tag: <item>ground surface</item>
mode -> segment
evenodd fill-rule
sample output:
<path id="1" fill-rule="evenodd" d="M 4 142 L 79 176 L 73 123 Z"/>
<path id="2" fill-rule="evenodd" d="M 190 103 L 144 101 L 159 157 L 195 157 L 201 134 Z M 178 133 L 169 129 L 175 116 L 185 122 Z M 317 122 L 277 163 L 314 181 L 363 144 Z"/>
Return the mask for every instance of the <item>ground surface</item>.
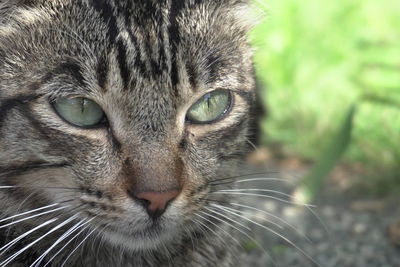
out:
<path id="1" fill-rule="evenodd" d="M 363 194 L 344 190 L 336 184 L 328 181 L 315 203 L 315 207 L 311 211 L 307 208 L 266 197 L 241 197 L 240 203 L 247 205 L 269 212 L 285 221 L 289 226 L 273 217 L 262 212 L 254 210 L 246 216 L 255 222 L 264 225 L 270 229 L 266 229 L 247 221 L 252 230 L 252 235 L 256 241 L 249 241 L 244 245 L 248 251 L 247 266 L 264 267 L 272 266 L 291 267 L 310 267 L 314 266 L 333 267 L 400 267 L 400 246 L 395 246 L 396 241 L 400 244 L 400 227 L 395 223 L 400 221 L 400 197 L 392 197 L 376 199 L 367 197 Z M 279 177 L 284 182 L 276 181 L 259 181 L 245 182 L 239 185 L 240 188 L 263 188 L 269 190 L 275 190 L 290 194 L 297 177 L 301 177 L 306 168 L 301 167 L 288 170 L 286 167 L 268 167 L 267 170 L 277 170 L 279 174 L 257 175 L 252 177 Z M 262 194 L 289 199 L 281 194 L 274 194 L 270 192 L 258 192 Z M 297 248 L 272 232 L 273 231 L 279 233 L 299 248 Z M 256 242 L 261 243 L 265 251 L 257 247 Z M 282 230 L 274 225 L 274 222 L 282 226 Z M 266 222 L 266 218 L 272 221 L 272 224 Z M 257 192 L 247 191 L 253 194 Z"/>

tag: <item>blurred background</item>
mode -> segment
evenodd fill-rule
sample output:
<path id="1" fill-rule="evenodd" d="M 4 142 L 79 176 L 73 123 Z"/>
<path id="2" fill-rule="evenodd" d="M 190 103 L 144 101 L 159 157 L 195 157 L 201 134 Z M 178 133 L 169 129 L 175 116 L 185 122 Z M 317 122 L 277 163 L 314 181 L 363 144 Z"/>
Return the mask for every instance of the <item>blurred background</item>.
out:
<path id="1" fill-rule="evenodd" d="M 268 259 L 260 260 L 263 254 L 249 242 L 249 251 L 258 257 L 249 266 L 264 266 L 274 260 L 277 266 L 318 266 L 311 258 L 315 259 L 321 266 L 400 266 L 400 208 L 400 8 L 400 0 L 340 0 L 332 1 L 310 0 L 256 0 L 255 5 L 263 20 L 252 32 L 250 38 L 255 50 L 255 60 L 260 98 L 266 112 L 260 120 L 261 131 L 256 150 L 249 159 L 252 164 L 277 171 L 281 177 L 294 180 L 296 184 L 288 189 L 276 188 L 291 195 L 297 203 L 316 203 L 316 216 L 311 212 L 296 213 L 291 205 L 285 208 L 255 199 L 258 206 L 264 210 L 269 208 L 304 233 L 311 235 L 311 244 L 303 238 L 287 233 L 303 252 L 281 238 L 274 239 L 275 233 L 262 242 L 275 260 Z"/>

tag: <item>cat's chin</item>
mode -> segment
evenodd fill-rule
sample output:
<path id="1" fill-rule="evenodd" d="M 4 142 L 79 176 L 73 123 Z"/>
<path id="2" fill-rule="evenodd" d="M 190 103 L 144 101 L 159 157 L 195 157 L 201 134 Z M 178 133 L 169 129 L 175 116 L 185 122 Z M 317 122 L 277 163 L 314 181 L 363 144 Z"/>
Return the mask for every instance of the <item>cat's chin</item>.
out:
<path id="1" fill-rule="evenodd" d="M 178 228 L 174 227 L 163 227 L 156 225 L 140 231 L 132 232 L 128 231 L 124 231 L 120 229 L 114 229 L 110 228 L 104 231 L 103 234 L 104 238 L 114 245 L 122 247 L 127 250 L 131 250 L 133 252 L 147 252 L 150 250 L 156 249 L 169 243 L 173 241 L 177 241 L 177 236 L 180 236 Z"/>

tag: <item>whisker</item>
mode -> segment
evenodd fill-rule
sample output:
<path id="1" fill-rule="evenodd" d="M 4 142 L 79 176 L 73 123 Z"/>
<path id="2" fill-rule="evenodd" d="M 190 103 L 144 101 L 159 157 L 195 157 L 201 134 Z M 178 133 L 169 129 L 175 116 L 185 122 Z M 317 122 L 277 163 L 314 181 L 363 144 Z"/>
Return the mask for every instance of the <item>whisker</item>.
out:
<path id="1" fill-rule="evenodd" d="M 283 196 L 290 198 L 292 198 L 292 196 L 288 194 L 276 190 L 266 189 L 252 189 L 244 188 L 240 188 L 238 189 L 223 189 L 215 191 L 211 191 L 210 193 L 219 192 L 263 192 L 272 193 Z"/>
<path id="2" fill-rule="evenodd" d="M 68 206 L 64 206 L 51 210 L 47 211 L 37 214 L 30 216 L 26 218 L 21 219 L 7 224 L 3 225 L 0 226 L 0 229 L 8 227 L 8 226 L 16 224 L 33 218 L 41 216 L 58 211 L 70 207 Z"/>
<path id="3" fill-rule="evenodd" d="M 226 221 L 219 218 L 218 217 L 218 221 L 219 221 L 226 224 L 245 236 L 255 243 L 271 260 L 273 265 L 276 266 L 276 264 L 272 257 L 271 256 L 266 250 L 258 241 L 243 230 L 238 228 L 237 227 L 226 222 Z M 199 214 L 194 214 L 197 215 Z"/>
<path id="4" fill-rule="evenodd" d="M 232 176 L 223 178 L 215 179 L 209 182 L 208 184 L 214 184 L 212 183 L 223 181 L 235 179 L 239 178 L 252 176 L 255 175 L 260 175 L 273 174 L 277 174 L 280 172 L 274 171 L 270 171 L 266 172 L 258 172 L 245 174 Z"/>
<path id="5" fill-rule="evenodd" d="M 254 221 L 250 219 L 245 216 L 238 214 L 239 213 L 243 214 L 245 212 L 235 209 L 229 208 L 224 206 L 225 209 L 219 208 L 222 210 L 226 212 L 228 212 L 237 216 L 253 223 L 256 224 L 256 222 L 252 222 Z M 280 225 L 265 218 L 262 219 L 266 220 L 269 223 L 279 228 L 279 229 L 283 229 L 284 228 Z M 215 207 L 217 205 L 215 204 L 210 204 Z"/>
<path id="6" fill-rule="evenodd" d="M 62 265 L 60 266 L 63 267 L 64 267 L 66 263 L 69 259 L 82 244 L 92 235 L 97 228 L 94 228 L 91 232 L 90 231 L 88 235 L 87 233 L 87 235 L 76 247 L 67 257 L 64 261 Z"/>
<path id="7" fill-rule="evenodd" d="M 259 151 L 259 147 L 258 149 L 257 147 L 250 139 L 246 137 L 245 139 L 248 144 L 256 151 Z"/>
<path id="8" fill-rule="evenodd" d="M 253 207 L 237 203 L 234 203 L 230 202 L 229 204 L 245 208 L 260 212 L 266 215 L 276 219 L 289 227 L 302 237 L 306 239 L 308 242 L 313 243 L 306 235 L 302 233 L 296 228 L 292 225 L 283 219 L 269 212 Z M 228 208 L 227 206 L 226 208 Z"/>
<path id="9" fill-rule="evenodd" d="M 310 208 L 311 207 L 316 207 L 313 205 L 295 202 L 286 200 L 280 198 L 268 195 L 259 194 L 251 193 L 233 192 L 227 192 L 219 191 L 211 192 L 211 193 L 215 194 L 219 194 L 236 195 L 253 196 L 267 198 L 273 199 L 284 203 L 301 206 Z"/>
<path id="10" fill-rule="evenodd" d="M 204 217 L 199 214 L 194 214 L 197 216 L 210 223 L 221 230 L 222 231 L 229 236 L 238 244 L 241 246 L 240 242 L 231 235 L 224 229 L 213 222 L 207 218 Z M 218 237 L 219 237 L 222 242 L 225 243 L 225 241 L 222 237 L 222 236 L 218 234 L 215 230 L 212 229 L 208 226 L 200 221 L 199 222 L 212 232 Z M 205 214 L 208 216 L 209 216 L 206 212 Z"/>
<path id="11" fill-rule="evenodd" d="M 330 232 L 328 229 L 326 225 L 320 217 L 312 208 L 316 208 L 316 206 L 311 204 L 306 204 L 297 202 L 289 201 L 272 196 L 263 195 L 259 194 L 247 194 L 245 195 L 254 196 L 258 196 L 260 197 L 265 196 L 263 197 L 274 199 L 285 203 L 292 204 L 300 206 L 303 206 L 307 208 L 319 222 L 323 227 L 326 233 L 330 234 Z M 269 192 L 274 193 L 288 197 L 288 198 L 292 198 L 292 196 L 288 194 L 274 190 L 262 189 L 226 189 L 222 190 L 215 191 L 217 192 L 244 192 L 249 191 L 249 192 L 253 191 L 260 192 Z M 214 192 L 209 192 L 212 193 L 216 193 Z"/>
<path id="12" fill-rule="evenodd" d="M 238 180 L 231 181 L 218 183 L 210 183 L 211 186 L 217 186 L 231 184 L 248 182 L 253 181 L 275 181 L 283 183 L 287 183 L 293 185 L 294 185 L 294 182 L 286 179 L 278 178 L 272 178 L 274 177 L 269 178 L 265 177 L 265 178 L 258 177 L 260 178 L 253 178 Z"/>
<path id="13" fill-rule="evenodd" d="M 209 209 L 211 208 L 203 207 L 206 209 L 226 219 L 227 219 L 232 222 L 239 225 L 248 230 L 251 231 L 251 228 L 247 226 L 246 226 L 243 224 L 234 220 L 229 217 L 223 216 L 225 215 L 215 210 Z M 215 218 L 213 215 L 209 214 L 206 214 L 209 216 Z"/>
<path id="14" fill-rule="evenodd" d="M 44 227 L 58 220 L 58 218 L 54 218 L 45 222 L 23 234 L 11 241 L 7 243 L 7 244 L 0 248 L 0 255 L 4 254 L 7 250 L 22 239 L 39 229 Z"/>
<path id="15" fill-rule="evenodd" d="M 65 245 L 56 252 L 43 267 L 45 267 L 51 263 L 55 258 L 58 255 L 74 240 L 83 232 L 90 226 L 88 226 L 84 227 L 86 225 L 92 221 L 92 220 L 96 218 L 97 217 L 94 217 L 90 219 L 78 226 L 76 230 L 83 227 L 80 231 L 73 236 Z"/>
<path id="16" fill-rule="evenodd" d="M 50 205 L 49 205 L 39 208 L 31 210 L 14 215 L 0 220 L 0 223 L 11 219 L 25 215 L 36 212 L 36 211 L 40 211 L 45 209 L 59 205 L 59 203 L 55 203 Z"/>
<path id="17" fill-rule="evenodd" d="M 287 238 L 281 234 L 266 226 L 253 221 L 243 216 L 240 216 L 244 219 L 276 235 L 284 240 L 294 247 L 310 260 L 318 266 L 321 266 L 318 262 L 307 253 L 299 247 L 292 241 Z M 211 205 L 219 207 L 222 209 L 223 209 L 230 213 L 235 214 L 231 212 L 224 207 L 220 205 L 216 204 L 211 204 Z"/>
<path id="18" fill-rule="evenodd" d="M 83 220 L 84 221 L 80 221 L 74 225 L 57 239 L 53 244 L 53 245 L 49 247 L 46 251 L 33 262 L 30 266 L 31 267 L 36 266 L 34 267 L 39 267 L 41 262 L 43 261 L 43 260 L 48 254 L 53 249 L 61 242 L 76 231 L 80 225 L 85 221 Z"/>
<path id="19" fill-rule="evenodd" d="M 308 209 L 319 222 L 323 227 L 325 232 L 327 233 L 329 237 L 331 236 L 331 232 L 329 230 L 327 226 L 323 221 L 321 217 L 311 208 L 308 208 Z"/>
<path id="20" fill-rule="evenodd" d="M 59 229 L 73 220 L 78 216 L 76 215 L 75 215 L 71 217 L 58 225 L 50 230 L 45 234 L 38 238 L 34 241 L 29 244 L 15 253 L 13 254 L 2 262 L 0 264 L 1 267 L 3 267 L 9 264 L 10 263 L 17 257 L 25 251 L 55 231 Z"/>
<path id="21" fill-rule="evenodd" d="M 0 186 L 0 189 L 11 189 L 16 188 L 33 189 L 47 189 L 70 190 L 79 191 L 83 190 L 81 188 L 67 187 L 61 187 L 43 186 L 19 186 L 15 185 L 17 186 Z"/>

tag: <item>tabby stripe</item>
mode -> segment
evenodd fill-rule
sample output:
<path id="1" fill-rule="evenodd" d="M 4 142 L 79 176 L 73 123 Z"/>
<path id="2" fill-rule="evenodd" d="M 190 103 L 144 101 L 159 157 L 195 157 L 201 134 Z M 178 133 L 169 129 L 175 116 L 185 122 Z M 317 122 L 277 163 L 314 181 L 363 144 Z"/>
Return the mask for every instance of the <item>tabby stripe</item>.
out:
<path id="1" fill-rule="evenodd" d="M 117 58 L 121 75 L 123 81 L 124 89 L 129 88 L 130 80 L 130 76 L 129 69 L 127 65 L 126 59 L 127 53 L 126 48 L 123 42 L 123 40 L 119 39 L 117 42 Z"/>
<path id="2" fill-rule="evenodd" d="M 223 63 L 221 57 L 219 56 L 215 53 L 210 53 L 206 58 L 207 65 L 207 69 L 209 76 L 208 81 L 210 82 L 214 82 L 217 78 L 218 80 L 218 71 L 222 69 L 224 69 Z"/>
<path id="3" fill-rule="evenodd" d="M 178 73 L 177 58 L 177 48 L 179 43 L 180 35 L 177 18 L 180 14 L 181 10 L 184 8 L 185 4 L 186 1 L 176 0 L 172 0 L 170 11 L 169 24 L 170 22 L 168 29 L 171 48 L 171 57 L 172 62 L 171 67 L 171 81 L 172 85 L 174 88 L 178 85 L 179 79 Z"/>
<path id="4" fill-rule="evenodd" d="M 98 84 L 100 88 L 104 91 L 106 91 L 106 85 L 109 67 L 109 64 L 108 59 L 106 54 L 103 54 L 99 59 L 98 61 L 96 73 L 97 73 Z"/>
<path id="5" fill-rule="evenodd" d="M 163 30 L 164 26 L 164 22 L 163 15 L 161 11 L 162 7 L 161 7 L 156 11 L 155 16 L 157 23 L 158 29 L 157 29 L 158 51 L 158 58 L 154 59 L 153 57 L 151 61 L 152 70 L 153 78 L 157 79 L 157 76 L 160 76 L 163 72 L 163 70 L 167 70 L 166 58 L 166 54 L 165 49 L 167 48 L 164 39 Z M 152 46 L 148 45 L 149 49 Z M 151 51 L 149 51 L 150 56 L 151 55 Z"/>
<path id="6" fill-rule="evenodd" d="M 196 77 L 196 69 L 193 63 L 192 63 L 188 61 L 185 64 L 187 74 L 189 78 L 189 82 L 193 88 L 196 88 L 197 84 Z"/>
<path id="7" fill-rule="evenodd" d="M 44 139 L 45 140 L 51 144 L 56 147 L 59 147 L 59 144 L 56 144 L 51 137 L 51 132 L 49 132 L 49 128 L 46 128 L 41 125 L 39 121 L 34 118 L 33 113 L 29 107 L 25 106 L 23 106 L 20 110 L 23 115 L 29 120 L 30 124 L 31 128 L 32 127 L 41 134 Z"/>
<path id="8" fill-rule="evenodd" d="M 95 10 L 100 13 L 100 15 L 105 23 L 107 24 L 108 28 L 108 36 L 111 44 L 115 43 L 116 38 L 118 34 L 118 30 L 117 23 L 116 19 L 113 13 L 113 9 L 111 5 L 106 1 L 108 0 L 92 0 L 92 4 Z"/>
<path id="9" fill-rule="evenodd" d="M 248 104 L 252 104 L 255 98 L 255 93 L 252 91 L 246 91 L 239 90 L 235 91 L 235 93 L 241 96 Z"/>
<path id="10" fill-rule="evenodd" d="M 70 60 L 64 62 L 60 64 L 52 71 L 47 74 L 44 78 L 42 82 L 43 83 L 45 83 L 52 79 L 57 75 L 67 74 L 67 73 L 74 78 L 76 82 L 83 86 L 85 85 L 85 79 L 83 76 L 83 72 L 81 66 L 77 65 L 79 64 L 73 61 L 74 60 Z"/>
<path id="11" fill-rule="evenodd" d="M 7 178 L 11 178 L 11 176 L 15 176 L 23 174 L 30 171 L 46 169 L 53 168 L 60 168 L 64 167 L 69 166 L 68 163 L 64 162 L 58 163 L 51 163 L 39 161 L 28 161 L 24 163 L 19 165 L 9 166 L 0 166 L 0 176 L 7 176 Z M 5 182 L 7 183 L 5 185 L 9 186 L 13 186 L 14 184 Z"/>
<path id="12" fill-rule="evenodd" d="M 0 129 L 2 126 L 3 122 L 7 115 L 9 111 L 18 106 L 21 105 L 25 104 L 38 98 L 42 96 L 40 95 L 20 95 L 20 96 L 13 98 L 4 100 L 2 104 L 1 102 L 0 109 Z"/>
<path id="13" fill-rule="evenodd" d="M 135 49 L 135 53 L 136 55 L 134 61 L 134 66 L 138 68 L 140 73 L 146 77 L 147 73 L 145 61 L 144 63 L 141 58 L 141 53 L 138 41 L 131 31 L 129 31 L 129 33 L 130 39 L 133 44 L 133 49 Z"/>
<path id="14" fill-rule="evenodd" d="M 244 127 L 243 124 L 247 123 L 249 121 L 248 120 L 244 118 L 245 114 L 242 118 L 237 118 L 241 121 L 236 122 L 236 123 L 222 129 L 214 131 L 202 137 L 202 139 L 214 138 L 218 139 L 225 140 L 235 139 L 240 134 Z"/>
<path id="15" fill-rule="evenodd" d="M 132 28 L 132 24 L 131 17 L 129 13 L 130 12 L 132 12 L 132 1 L 127 1 L 125 9 L 123 11 L 125 19 L 125 27 L 128 33 L 129 37 L 130 40 L 132 44 L 132 48 L 131 49 L 135 51 L 134 66 L 138 69 L 141 74 L 145 76 L 147 74 L 146 67 L 145 63 L 142 61 L 141 56 L 141 52 L 137 38 L 133 33 L 131 30 Z"/>

